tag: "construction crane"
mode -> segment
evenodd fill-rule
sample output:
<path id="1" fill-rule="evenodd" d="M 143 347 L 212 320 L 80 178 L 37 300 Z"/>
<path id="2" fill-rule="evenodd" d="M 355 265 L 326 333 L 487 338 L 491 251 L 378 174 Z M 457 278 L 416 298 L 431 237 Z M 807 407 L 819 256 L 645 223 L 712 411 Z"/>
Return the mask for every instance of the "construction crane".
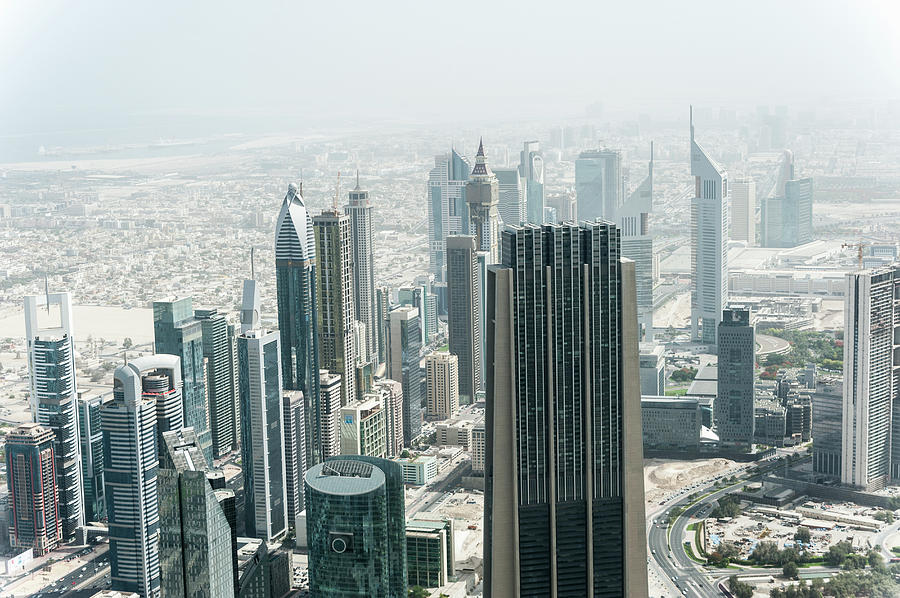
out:
<path id="1" fill-rule="evenodd" d="M 843 243 L 841 247 L 844 248 L 857 248 L 858 266 L 859 270 L 863 270 L 863 249 L 871 244 L 864 242 L 861 240 L 857 243 Z"/>
<path id="2" fill-rule="evenodd" d="M 333 201 L 333 210 L 336 214 L 338 211 L 338 204 L 339 200 L 341 179 L 341 175 L 340 170 L 338 173 L 336 186 L 335 193 Z"/>

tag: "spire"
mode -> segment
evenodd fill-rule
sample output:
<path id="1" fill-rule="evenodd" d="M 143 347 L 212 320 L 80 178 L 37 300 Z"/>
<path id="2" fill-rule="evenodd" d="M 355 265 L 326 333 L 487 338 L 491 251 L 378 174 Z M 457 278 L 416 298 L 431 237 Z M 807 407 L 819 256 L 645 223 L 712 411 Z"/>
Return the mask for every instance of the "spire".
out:
<path id="1" fill-rule="evenodd" d="M 358 191 L 360 190 L 359 173 L 359 169 L 357 169 L 356 172 L 356 185 L 354 189 L 354 191 Z"/>
<path id="2" fill-rule="evenodd" d="M 477 151 L 476 157 L 481 156 L 479 157 L 484 157 L 485 155 L 483 145 L 483 137 L 480 137 L 478 150 Z"/>
<path id="3" fill-rule="evenodd" d="M 694 128 L 692 112 L 692 105 L 690 105 L 689 111 L 690 117 L 689 115 L 690 125 L 690 136 L 692 143 L 694 140 Z"/>
<path id="4" fill-rule="evenodd" d="M 654 159 L 654 144 L 652 140 L 651 141 L 650 146 L 650 150 L 649 173 L 652 178 L 652 176 Z"/>
<path id="5" fill-rule="evenodd" d="M 493 174 L 487 166 L 486 158 L 483 146 L 483 140 L 480 138 L 478 149 L 476 155 L 476 163 L 471 174 L 474 176 L 492 176 Z"/>

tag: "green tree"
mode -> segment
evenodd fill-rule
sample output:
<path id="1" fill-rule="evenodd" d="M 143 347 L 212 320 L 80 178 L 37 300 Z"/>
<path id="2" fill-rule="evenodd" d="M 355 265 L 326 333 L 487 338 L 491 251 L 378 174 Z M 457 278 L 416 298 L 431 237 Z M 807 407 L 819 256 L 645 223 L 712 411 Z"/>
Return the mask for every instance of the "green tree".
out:
<path id="1" fill-rule="evenodd" d="M 791 579 L 795 579 L 798 574 L 798 566 L 795 562 L 791 561 L 784 564 L 782 571 L 785 578 Z"/>
<path id="2" fill-rule="evenodd" d="M 124 349 L 129 349 L 133 346 L 133 342 L 131 338 L 130 337 L 126 337 L 123 341 L 122 345 Z"/>
<path id="3" fill-rule="evenodd" d="M 811 538 L 811 534 L 809 528 L 805 526 L 799 526 L 794 536 L 794 540 L 801 543 L 805 545 L 810 543 Z"/>
<path id="4" fill-rule="evenodd" d="M 408 593 L 408 598 L 427 598 L 430 596 L 430 592 L 421 586 L 416 585 L 409 588 Z"/>
<path id="5" fill-rule="evenodd" d="M 733 575 L 729 578 L 728 587 L 732 594 L 737 598 L 753 598 L 753 587 L 746 583 L 740 581 L 737 577 Z"/>
<path id="6" fill-rule="evenodd" d="M 842 565 L 845 559 L 852 551 L 852 545 L 846 541 L 842 541 L 830 547 L 824 557 L 825 564 L 831 567 L 838 567 Z"/>

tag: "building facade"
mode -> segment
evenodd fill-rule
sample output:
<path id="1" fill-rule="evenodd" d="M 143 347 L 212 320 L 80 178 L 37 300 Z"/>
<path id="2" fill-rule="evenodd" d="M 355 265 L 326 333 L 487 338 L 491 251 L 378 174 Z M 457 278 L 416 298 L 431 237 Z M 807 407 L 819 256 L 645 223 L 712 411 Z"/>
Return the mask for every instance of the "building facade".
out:
<path id="1" fill-rule="evenodd" d="M 526 188 L 527 184 L 517 167 L 508 168 L 494 168 L 493 172 L 498 182 L 498 213 L 503 224 L 524 224 L 527 220 Z"/>
<path id="2" fill-rule="evenodd" d="M 653 145 L 651 141 L 648 175 L 635 189 L 618 209 L 615 218 L 621 232 L 621 250 L 622 256 L 635 262 L 639 330 L 641 341 L 653 341 L 653 285 L 654 281 L 653 264 L 653 244 L 649 226 L 652 209 L 653 191 Z"/>
<path id="3" fill-rule="evenodd" d="M 730 239 L 744 241 L 750 246 L 756 245 L 756 183 L 751 177 L 733 181 L 731 190 L 732 204 L 731 212 L 732 220 L 730 232 Z"/>
<path id="4" fill-rule="evenodd" d="M 482 387 L 483 382 L 482 353 L 482 330 L 478 323 L 482 305 L 480 299 L 482 292 L 479 273 L 475 238 L 470 236 L 451 236 L 446 239 L 447 253 L 447 315 L 449 344 L 449 352 L 458 357 L 458 379 L 460 402 L 466 405 L 474 402 L 476 394 Z"/>
<path id="5" fill-rule="evenodd" d="M 620 208 L 625 200 L 625 181 L 622 151 L 603 149 L 582 152 L 575 162 L 575 178 L 578 216 L 580 220 L 591 221 L 599 219 L 610 221 L 615 221 Z"/>
<path id="6" fill-rule="evenodd" d="M 320 407 L 322 411 L 320 419 L 322 445 L 325 458 L 340 455 L 340 422 L 341 396 L 341 376 L 325 370 L 320 370 Z M 307 467 L 311 464 L 307 460 Z"/>
<path id="7" fill-rule="evenodd" d="M 499 262 L 499 247 L 500 223 L 498 207 L 499 203 L 499 188 L 497 179 L 487 164 L 483 144 L 480 141 L 476 156 L 476 162 L 465 188 L 465 195 L 469 216 L 468 233 L 474 237 L 478 246 L 478 250 L 487 252 L 489 263 L 493 264 Z"/>
<path id="8" fill-rule="evenodd" d="M 523 149 L 520 153 L 520 174 L 525 184 L 526 219 L 528 223 L 539 224 L 543 223 L 544 207 L 544 164 L 543 155 L 540 149 L 538 141 L 526 141 L 523 145 Z M 506 224 L 519 224 L 513 222 L 509 222 Z"/>
<path id="9" fill-rule="evenodd" d="M 53 431 L 34 422 L 20 425 L 6 435 L 4 448 L 6 459 L 7 482 L 9 501 L 9 544 L 14 549 L 33 549 L 35 556 L 41 556 L 58 547 L 62 539 L 62 526 L 55 471 L 54 453 L 55 435 Z"/>
<path id="10" fill-rule="evenodd" d="M 296 527 L 301 519 L 300 515 L 304 508 L 303 476 L 306 470 L 305 414 L 304 413 L 305 401 L 301 391 L 283 391 L 283 411 L 282 415 L 284 442 L 285 480 L 287 503 L 287 523 L 295 532 L 296 538 Z"/>
<path id="11" fill-rule="evenodd" d="M 390 379 L 377 380 L 373 387 L 373 392 L 380 396 L 385 412 L 386 428 L 385 432 L 386 448 L 386 457 L 398 456 L 403 450 L 403 424 L 404 410 L 403 387 L 401 383 Z"/>
<path id="12" fill-rule="evenodd" d="M 841 476 L 842 439 L 843 395 L 843 379 L 831 379 L 817 381 L 815 391 L 811 394 L 812 406 L 813 470 L 815 473 L 837 478 Z"/>
<path id="13" fill-rule="evenodd" d="M 349 203 L 343 208 L 350 219 L 350 227 L 353 281 L 355 320 L 362 322 L 366 329 L 366 345 L 357 347 L 357 351 L 362 361 L 369 362 L 378 362 L 379 346 L 378 348 L 379 337 L 376 322 L 377 311 L 374 276 L 374 242 L 373 207 L 367 191 L 360 188 L 358 171 L 356 185 L 349 193 Z"/>
<path id="14" fill-rule="evenodd" d="M 388 347 L 387 377 L 401 383 L 403 398 L 403 434 L 404 446 L 409 446 L 411 442 L 421 434 L 423 419 L 421 402 L 422 390 L 421 386 L 422 374 L 419 364 L 421 351 L 420 330 L 420 321 L 417 309 L 410 307 L 398 307 L 390 312 Z"/>
<path id="15" fill-rule="evenodd" d="M 745 309 L 729 309 L 723 311 L 722 318 L 718 330 L 718 345 L 719 349 L 717 394 L 714 404 L 714 419 L 717 433 L 722 446 L 749 450 L 754 441 L 755 434 L 754 400 L 755 402 L 754 379 L 756 363 L 755 329 L 750 320 L 750 311 Z"/>
<path id="16" fill-rule="evenodd" d="M 458 374 L 458 357 L 448 352 L 435 352 L 428 355 L 425 360 L 426 378 L 426 416 L 433 419 L 449 419 L 455 416 L 459 409 Z"/>
<path id="17" fill-rule="evenodd" d="M 384 458 L 386 449 L 386 431 L 385 410 L 380 398 L 376 395 L 368 395 L 361 401 L 354 401 L 341 408 L 340 436 L 341 448 L 341 455 L 361 455 Z"/>
<path id="18" fill-rule="evenodd" d="M 444 281 L 445 238 L 449 235 L 468 234 L 468 216 L 466 204 L 465 189 L 472 168 L 468 160 L 454 149 L 449 152 L 435 157 L 435 167 L 430 171 L 427 185 L 428 189 L 427 205 L 428 209 L 428 231 L 430 270 L 436 281 Z"/>
<path id="19" fill-rule="evenodd" d="M 215 309 L 199 309 L 194 311 L 194 316 L 201 323 L 203 355 L 206 360 L 206 385 L 208 396 L 210 428 L 213 456 L 218 459 L 237 449 L 240 443 L 238 422 L 239 412 L 237 396 L 236 341 L 235 325 L 226 318 L 225 314 Z"/>
<path id="20" fill-rule="evenodd" d="M 112 398 L 112 393 L 107 392 L 103 394 L 89 394 L 85 396 L 80 395 L 77 402 L 79 427 L 79 440 L 81 447 L 82 481 L 84 500 L 83 508 L 86 522 L 98 522 L 106 518 L 106 511 L 103 472 L 103 438 L 100 411 L 102 404 Z"/>

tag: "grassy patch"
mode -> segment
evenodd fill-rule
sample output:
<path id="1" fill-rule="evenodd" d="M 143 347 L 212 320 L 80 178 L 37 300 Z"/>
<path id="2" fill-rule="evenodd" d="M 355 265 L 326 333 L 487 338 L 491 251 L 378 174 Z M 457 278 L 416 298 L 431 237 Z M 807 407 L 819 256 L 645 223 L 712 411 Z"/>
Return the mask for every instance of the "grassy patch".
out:
<path id="1" fill-rule="evenodd" d="M 698 522 L 694 522 L 689 524 L 686 529 L 689 531 L 695 531 L 698 527 Z"/>
<path id="2" fill-rule="evenodd" d="M 700 564 L 705 565 L 706 561 L 701 559 L 694 555 L 690 542 L 684 542 L 683 544 L 685 552 L 690 559 Z"/>
<path id="3" fill-rule="evenodd" d="M 688 388 L 678 388 L 676 389 L 667 389 L 665 392 L 665 396 L 684 396 L 687 392 Z"/>
<path id="4" fill-rule="evenodd" d="M 890 549 L 892 553 L 900 555 L 900 546 L 895 546 Z"/>

